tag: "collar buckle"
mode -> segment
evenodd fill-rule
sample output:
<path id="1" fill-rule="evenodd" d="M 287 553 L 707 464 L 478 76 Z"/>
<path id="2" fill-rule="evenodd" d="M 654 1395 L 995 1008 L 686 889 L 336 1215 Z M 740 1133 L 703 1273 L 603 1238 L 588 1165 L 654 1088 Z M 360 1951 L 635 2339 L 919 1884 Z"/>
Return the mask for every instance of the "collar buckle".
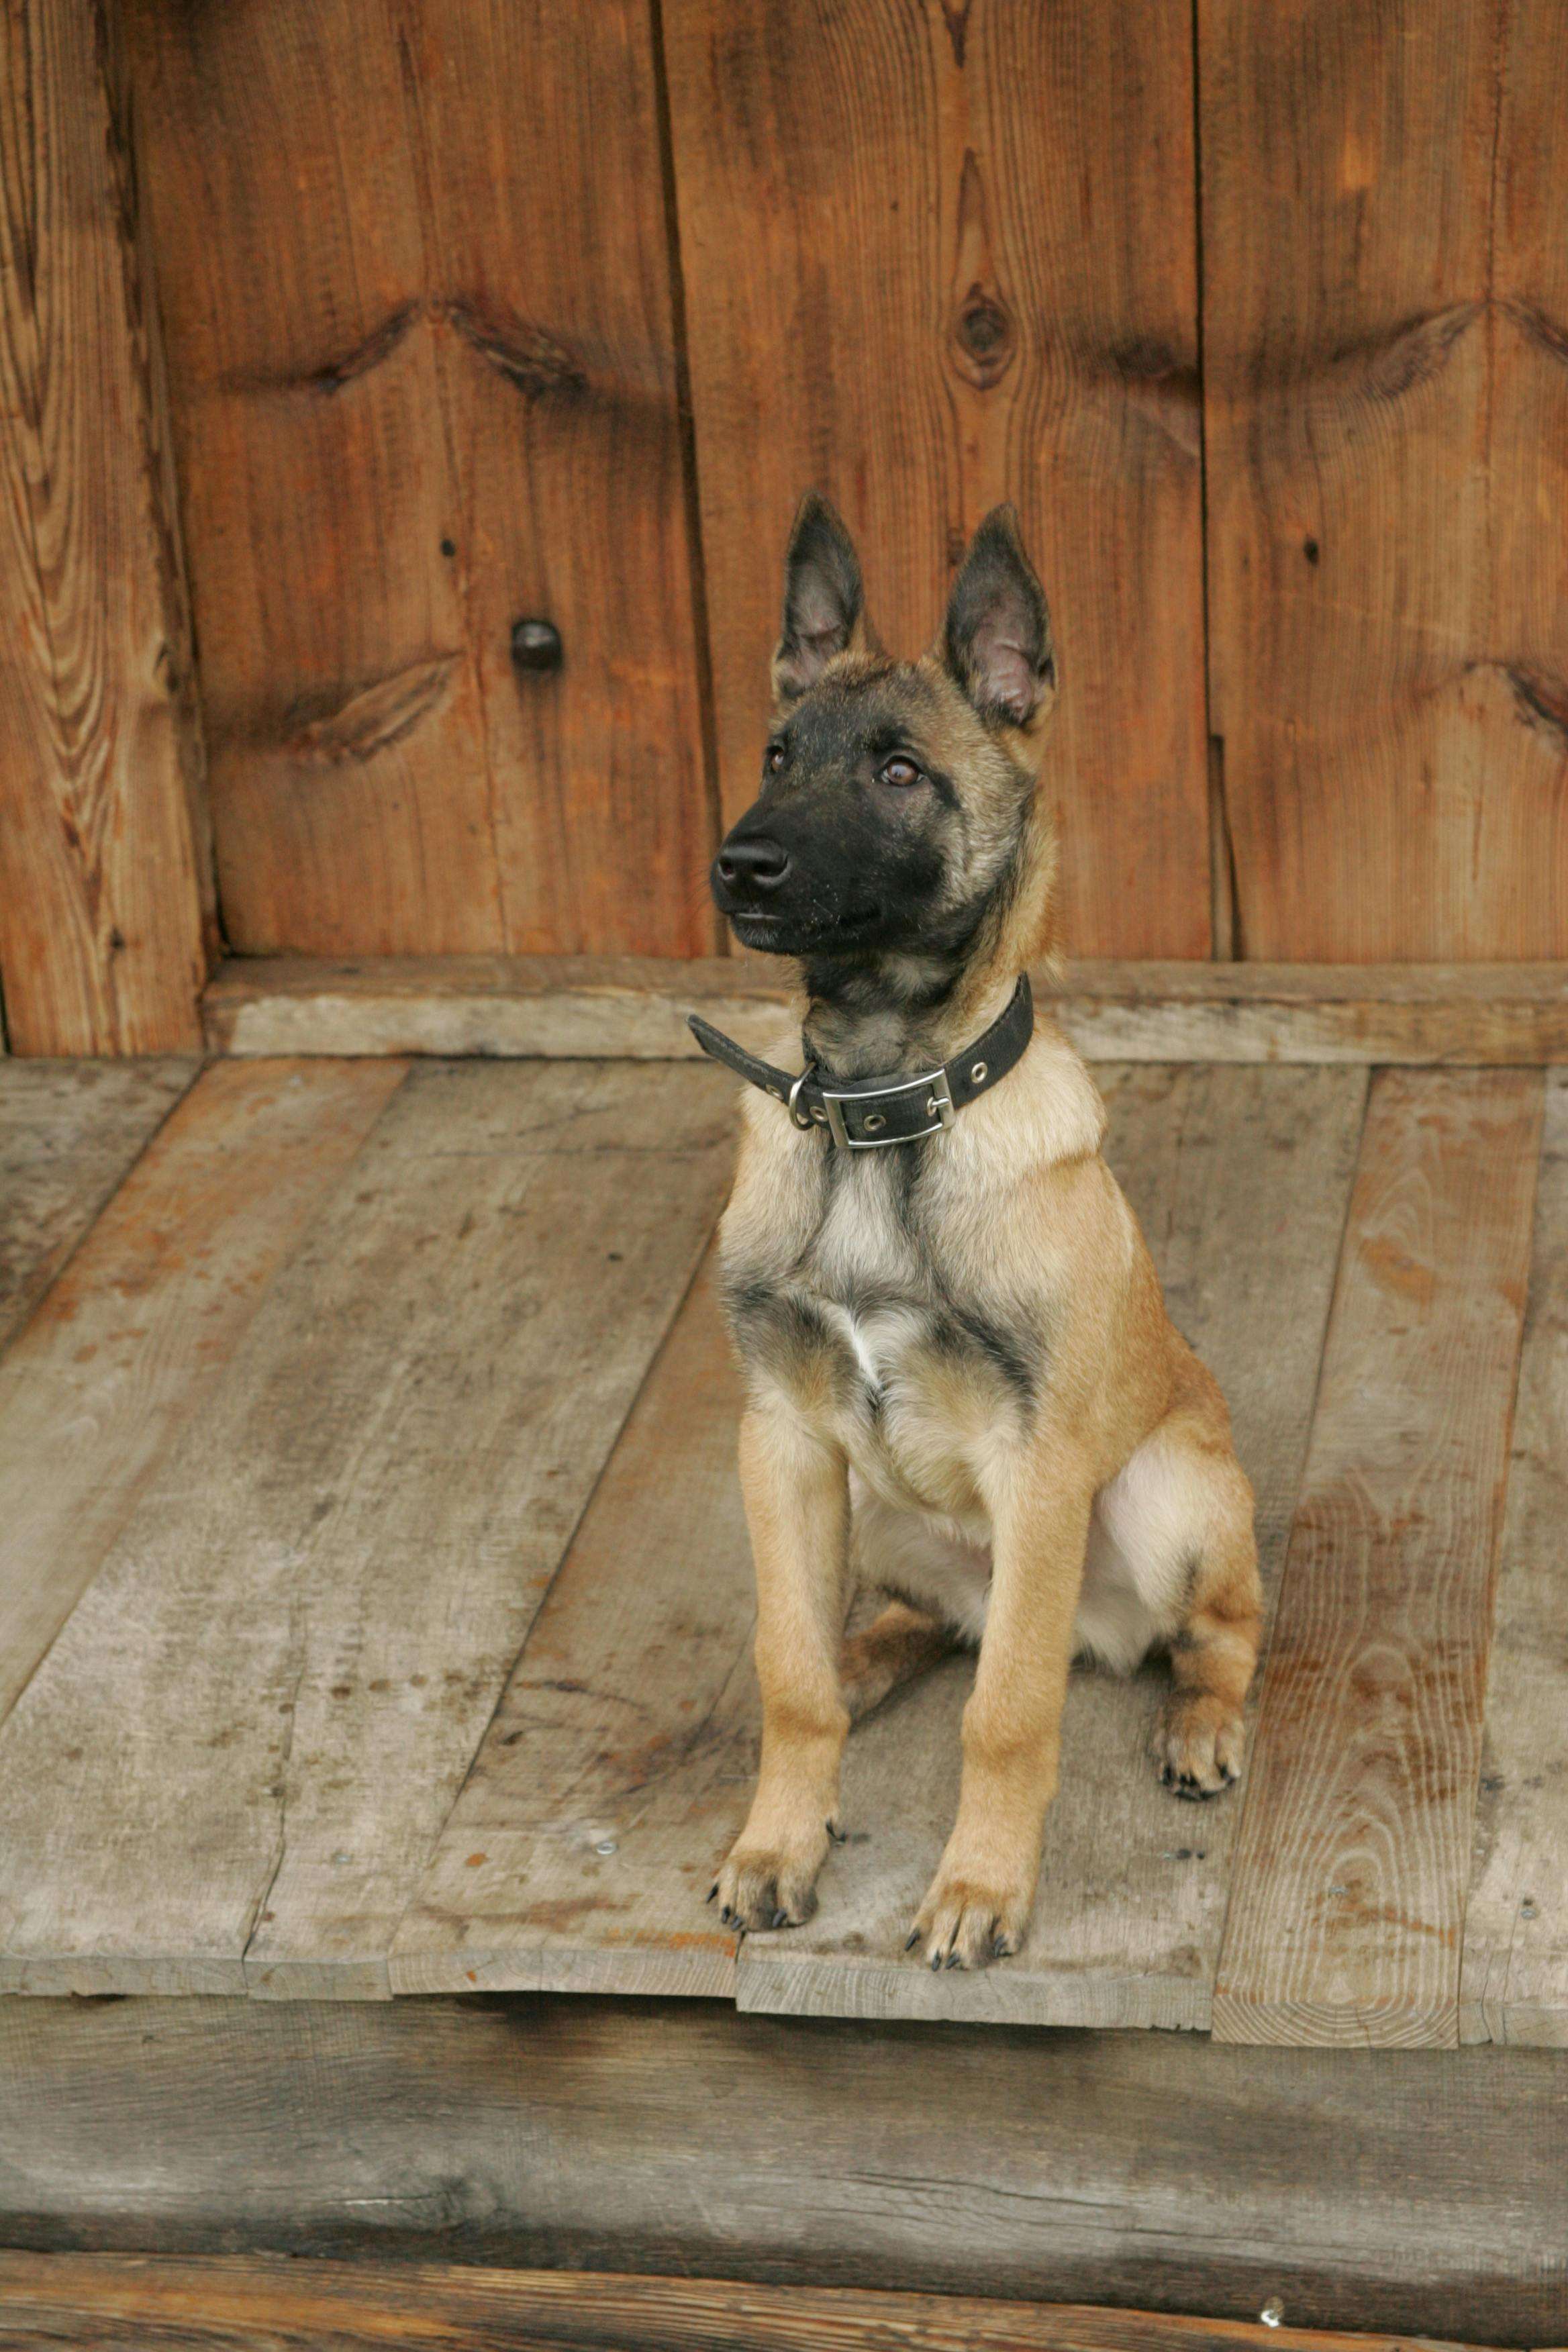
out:
<path id="1" fill-rule="evenodd" d="M 867 1150 L 889 1148 L 928 1136 L 952 1127 L 956 1116 L 945 1069 L 940 1066 L 933 1071 L 890 1087 L 874 1089 L 820 1089 L 833 1145 L 841 1150 Z M 847 1101 L 865 1113 L 859 1123 L 870 1130 L 886 1124 L 886 1114 L 874 1107 L 922 1087 L 927 1093 L 926 1108 L 931 1123 L 922 1128 L 885 1136 L 873 1131 L 854 1137 L 848 1132 L 842 1106 Z"/>

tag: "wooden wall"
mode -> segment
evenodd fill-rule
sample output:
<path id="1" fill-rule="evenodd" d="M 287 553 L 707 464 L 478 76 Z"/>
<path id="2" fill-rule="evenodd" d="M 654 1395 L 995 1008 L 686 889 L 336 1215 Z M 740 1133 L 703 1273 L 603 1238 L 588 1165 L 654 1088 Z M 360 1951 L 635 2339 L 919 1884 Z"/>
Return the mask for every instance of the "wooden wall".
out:
<path id="1" fill-rule="evenodd" d="M 874 614 L 901 649 L 929 638 L 963 538 L 996 498 L 1016 499 L 1054 602 L 1065 683 L 1049 780 L 1065 813 L 1068 936 L 1079 955 L 1337 961 L 1564 957 L 1568 942 L 1568 15 L 1544 0 L 6 0 L 1 56 L 0 979 L 18 1048 L 125 1050 L 187 1043 L 216 900 L 228 946 L 244 953 L 712 952 L 704 870 L 722 826 L 753 794 L 783 539 L 800 488 L 824 485 L 861 535 Z M 558 631 L 557 668 L 513 660 L 518 621 Z M 184 624 L 186 574 L 200 664 L 198 723 Z"/>

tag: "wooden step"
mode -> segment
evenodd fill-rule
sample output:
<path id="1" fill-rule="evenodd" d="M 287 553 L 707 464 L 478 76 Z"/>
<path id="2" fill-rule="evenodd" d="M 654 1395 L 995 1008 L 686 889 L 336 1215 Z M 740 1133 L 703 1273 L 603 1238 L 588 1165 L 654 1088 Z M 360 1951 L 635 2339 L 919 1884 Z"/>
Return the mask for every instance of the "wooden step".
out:
<path id="1" fill-rule="evenodd" d="M 438 2345 L 458 2352 L 1465 2352 L 1430 2338 L 1320 2332 L 1284 2326 L 1274 2305 L 1267 2324 L 1066 2305 L 586 2272 L 522 2271 L 437 2263 L 350 2263 L 282 2257 L 158 2257 L 109 2253 L 40 2254 L 0 2252 L 0 2347 L 92 2347 L 92 2352 L 212 2352 L 265 2343 L 272 2352 L 366 2352 L 391 2343 Z"/>
<path id="2" fill-rule="evenodd" d="M 682 1057 L 697 1053 L 684 1023 L 692 1009 L 758 1046 L 785 1000 L 779 962 L 763 955 L 696 959 L 468 956 L 331 961 L 281 956 L 230 960 L 220 967 L 203 999 L 206 1035 L 212 1051 L 247 1055 L 369 1054 Z M 1529 1065 L 1568 1059 L 1568 963 L 1347 966 L 1092 961 L 1070 964 L 1064 982 L 1037 974 L 1037 993 L 1050 997 L 1074 1045 L 1091 1060 Z"/>

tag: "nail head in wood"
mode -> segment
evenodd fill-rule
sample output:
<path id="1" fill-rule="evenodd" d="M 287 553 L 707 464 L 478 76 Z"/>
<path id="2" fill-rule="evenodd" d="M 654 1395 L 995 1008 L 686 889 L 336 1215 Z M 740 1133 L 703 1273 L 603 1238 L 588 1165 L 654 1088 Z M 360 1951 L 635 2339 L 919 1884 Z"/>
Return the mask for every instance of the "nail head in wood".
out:
<path id="1" fill-rule="evenodd" d="M 510 642 L 513 667 L 521 674 L 544 674 L 557 672 L 563 665 L 563 650 L 560 633 L 552 623 L 543 618 L 523 617 L 514 621 Z"/>

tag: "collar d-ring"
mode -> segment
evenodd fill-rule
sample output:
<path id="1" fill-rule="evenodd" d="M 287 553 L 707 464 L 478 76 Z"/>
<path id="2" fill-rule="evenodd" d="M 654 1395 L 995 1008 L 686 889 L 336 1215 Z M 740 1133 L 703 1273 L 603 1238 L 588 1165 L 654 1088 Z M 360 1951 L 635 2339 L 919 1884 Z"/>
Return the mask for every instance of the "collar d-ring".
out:
<path id="1" fill-rule="evenodd" d="M 804 1087 L 816 1072 L 816 1066 L 814 1061 L 808 1063 L 793 1083 L 787 1099 L 787 1108 L 794 1123 L 800 1129 L 809 1130 L 815 1124 L 809 1112 L 803 1112 L 799 1107 L 798 1098 Z"/>

